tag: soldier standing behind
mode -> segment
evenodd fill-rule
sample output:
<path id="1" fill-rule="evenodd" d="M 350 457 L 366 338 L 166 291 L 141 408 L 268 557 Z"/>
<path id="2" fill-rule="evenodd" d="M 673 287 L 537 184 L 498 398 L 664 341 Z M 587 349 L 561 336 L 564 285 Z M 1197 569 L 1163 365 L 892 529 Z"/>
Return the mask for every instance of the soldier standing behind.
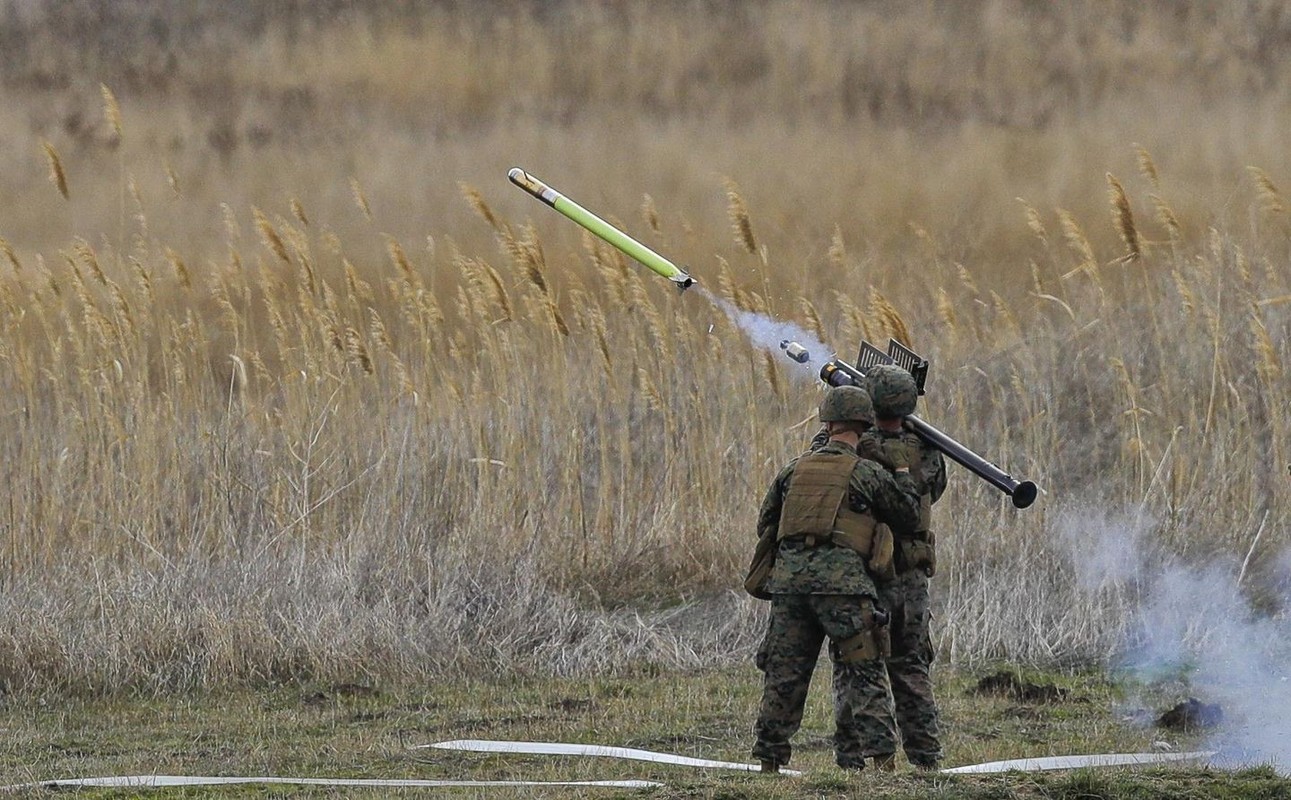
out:
<path id="1" fill-rule="evenodd" d="M 758 521 L 759 540 L 776 542 L 774 565 L 762 590 L 772 602 L 767 634 L 757 655 L 757 665 L 764 674 L 764 687 L 753 750 L 766 772 L 776 772 L 791 759 L 790 738 L 799 730 L 811 677 L 826 637 L 834 668 L 835 761 L 844 769 L 863 770 L 867 757 L 886 770 L 893 767 L 896 744 L 895 718 L 883 659 L 888 653 L 888 615 L 880 606 L 875 577 L 892 577 L 892 535 L 882 523 L 901 535 L 910 535 L 919 521 L 918 488 L 905 463 L 890 473 L 872 461 L 862 460 L 855 450 L 863 433 L 875 423 L 869 395 L 857 386 L 831 388 L 820 406 L 820 416 L 829 439 L 820 448 L 793 461 L 779 473 L 762 503 Z"/>
<path id="2" fill-rule="evenodd" d="M 886 663 L 903 747 L 909 762 L 920 769 L 936 769 L 942 757 L 938 717 L 930 671 L 934 655 L 930 634 L 929 579 L 936 571 L 935 539 L 930 527 L 931 504 L 940 498 L 947 484 L 945 461 L 940 452 L 903 427 L 904 418 L 915 411 L 918 394 L 916 381 L 908 371 L 896 365 L 877 365 L 866 373 L 866 384 L 877 420 L 876 427 L 863 433 L 858 449 L 861 456 L 891 467 L 910 464 L 921 496 L 919 525 L 908 535 L 895 531 L 895 580 L 880 587 L 880 605 L 891 614 L 891 654 Z"/>

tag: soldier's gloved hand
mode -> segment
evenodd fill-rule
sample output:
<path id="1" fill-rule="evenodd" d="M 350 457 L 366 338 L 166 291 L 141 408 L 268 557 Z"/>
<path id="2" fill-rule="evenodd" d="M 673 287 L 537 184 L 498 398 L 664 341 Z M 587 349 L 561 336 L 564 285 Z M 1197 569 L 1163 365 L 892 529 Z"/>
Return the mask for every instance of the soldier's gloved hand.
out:
<path id="1" fill-rule="evenodd" d="M 891 436 L 877 440 L 883 456 L 880 460 L 894 470 L 906 468 L 915 474 L 921 459 L 922 448 L 918 439 L 912 435 Z"/>
<path id="2" fill-rule="evenodd" d="M 881 464 L 888 469 L 894 468 L 883 449 L 883 439 L 873 431 L 869 431 L 861 438 L 857 448 L 858 453 L 861 457 Z"/>

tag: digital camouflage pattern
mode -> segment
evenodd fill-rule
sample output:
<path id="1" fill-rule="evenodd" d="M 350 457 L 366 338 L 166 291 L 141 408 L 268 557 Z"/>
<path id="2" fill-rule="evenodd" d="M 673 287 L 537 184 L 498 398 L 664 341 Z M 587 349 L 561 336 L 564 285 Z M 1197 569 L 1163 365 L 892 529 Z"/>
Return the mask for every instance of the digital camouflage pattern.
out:
<path id="1" fill-rule="evenodd" d="M 831 388 L 822 401 L 819 410 L 819 416 L 822 423 L 835 422 L 863 422 L 871 425 L 875 423 L 874 409 L 869 395 L 864 389 L 851 385 Z"/>
<path id="2" fill-rule="evenodd" d="M 864 631 L 862 599 L 852 595 L 792 594 L 773 597 L 767 634 L 757 655 L 756 664 L 765 675 L 762 704 L 755 728 L 756 741 L 752 753 L 755 758 L 781 765 L 789 763 L 791 752 L 790 740 L 800 727 L 809 686 L 824 640 L 828 637 L 833 664 L 834 742 L 836 762 L 844 768 L 863 769 L 865 758 L 896 752 L 897 736 L 892 702 L 882 659 L 840 664 L 836 644 Z"/>
<path id="3" fill-rule="evenodd" d="M 885 459 L 894 441 L 902 442 L 901 451 L 914 447 L 918 460 L 910 469 L 918 478 L 922 510 L 920 523 L 910 536 L 893 530 L 897 540 L 897 578 L 881 588 L 879 605 L 891 615 L 892 654 L 886 661 L 904 751 L 910 763 L 927 768 L 935 767 L 942 757 L 939 735 L 939 718 L 930 673 L 934 652 L 931 641 L 929 579 L 931 570 L 912 556 L 911 552 L 922 552 L 921 545 L 932 551 L 933 535 L 930 529 L 930 506 L 942 496 L 947 484 L 946 464 L 942 454 L 909 431 L 888 432 L 872 428 L 862 436 L 858 449 L 861 455 L 887 465 Z"/>
<path id="4" fill-rule="evenodd" d="M 870 367 L 865 376 L 865 388 L 869 393 L 875 414 L 882 418 L 899 418 L 914 413 L 917 404 L 918 394 L 917 384 L 911 373 L 901 367 L 891 364 L 881 364 Z"/>
<path id="5" fill-rule="evenodd" d="M 898 442 L 901 449 L 915 454 L 915 461 L 908 465 L 916 481 L 920 495 L 927 495 L 931 504 L 939 500 L 947 487 L 948 479 L 945 458 L 939 450 L 923 441 L 918 435 L 907 429 L 891 432 L 873 428 L 862 434 L 857 450 L 862 458 L 874 461 L 889 469 L 895 468 L 887 454 L 893 449 L 893 443 Z M 812 443 L 813 452 L 818 447 L 817 441 L 823 441 L 819 433 Z M 921 530 L 928 530 L 926 521 L 919 526 Z"/>
<path id="6" fill-rule="evenodd" d="M 808 548 L 805 543 L 786 540 L 781 542 L 767 589 L 772 594 L 850 594 L 877 597 L 877 589 L 867 571 L 864 557 L 849 548 L 830 543 Z M 894 475 L 871 461 L 861 460 L 853 471 L 848 490 L 848 502 L 853 510 L 859 512 L 869 511 L 879 521 L 889 525 L 895 533 L 911 534 L 919 525 L 918 485 L 909 475 Z M 780 472 L 765 497 L 758 516 L 758 536 L 777 527 L 797 458 Z M 837 442 L 829 442 L 814 451 L 820 453 L 856 453 L 850 446 Z"/>
<path id="7" fill-rule="evenodd" d="M 934 653 L 931 641 L 929 589 L 929 578 L 922 570 L 908 569 L 897 573 L 897 579 L 881 588 L 880 606 L 890 614 L 891 656 L 886 660 L 887 674 L 890 684 L 903 748 L 911 764 L 927 768 L 935 767 L 941 759 L 939 717 L 930 672 Z"/>
<path id="8" fill-rule="evenodd" d="M 866 630 L 865 620 L 880 591 L 867 572 L 861 554 L 828 541 L 809 548 L 803 540 L 781 540 L 768 588 L 772 595 L 771 617 L 756 662 L 765 675 L 763 697 L 755 732 L 754 757 L 779 765 L 788 763 L 791 752 L 789 740 L 800 725 L 810 681 L 824 641 L 828 637 L 834 670 L 835 756 L 841 767 L 861 768 L 866 757 L 896 752 L 896 734 L 894 713 L 884 663 L 878 659 L 848 663 L 839 660 L 838 643 Z M 918 526 L 918 487 L 910 475 L 893 475 L 871 461 L 860 460 L 852 471 L 846 499 L 853 511 L 872 513 L 878 520 L 908 534 Z M 776 476 L 763 502 L 758 519 L 758 537 L 777 529 L 797 458 Z M 856 453 L 848 444 L 830 440 L 817 451 L 825 453 Z"/>
<path id="9" fill-rule="evenodd" d="M 862 435 L 857 451 L 863 457 L 892 468 L 889 454 L 914 448 L 918 455 L 910 469 L 918 484 L 923 512 L 913 536 L 906 536 L 894 530 L 897 540 L 897 579 L 881 588 L 878 606 L 892 615 L 891 631 L 892 655 L 887 661 L 887 671 L 895 704 L 896 716 L 904 750 L 910 763 L 924 767 L 935 767 L 942 757 L 939 735 L 939 718 L 930 675 L 934 654 L 931 641 L 929 577 L 923 569 L 911 564 L 908 555 L 912 546 L 922 541 L 932 545 L 929 515 L 930 505 L 940 499 L 947 486 L 947 473 L 944 455 L 908 430 L 893 432 L 872 429 Z M 829 438 L 823 428 L 812 440 L 811 451 L 819 450 Z"/>

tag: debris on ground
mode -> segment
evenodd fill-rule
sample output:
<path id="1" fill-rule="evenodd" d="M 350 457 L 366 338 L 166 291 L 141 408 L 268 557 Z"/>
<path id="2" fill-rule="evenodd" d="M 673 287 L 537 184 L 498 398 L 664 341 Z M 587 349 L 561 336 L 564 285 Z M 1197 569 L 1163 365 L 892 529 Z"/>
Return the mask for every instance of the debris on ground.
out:
<path id="1" fill-rule="evenodd" d="M 1223 720 L 1223 711 L 1220 705 L 1203 703 L 1195 698 L 1190 698 L 1163 713 L 1156 721 L 1157 727 L 1183 731 L 1191 731 L 1211 728 L 1216 726 Z"/>
<path id="2" fill-rule="evenodd" d="M 1015 672 L 1004 670 L 981 678 L 971 691 L 975 694 L 1011 697 L 1021 702 L 1038 703 L 1060 702 L 1067 698 L 1068 690 L 1052 684 L 1039 684 L 1025 681 Z"/>

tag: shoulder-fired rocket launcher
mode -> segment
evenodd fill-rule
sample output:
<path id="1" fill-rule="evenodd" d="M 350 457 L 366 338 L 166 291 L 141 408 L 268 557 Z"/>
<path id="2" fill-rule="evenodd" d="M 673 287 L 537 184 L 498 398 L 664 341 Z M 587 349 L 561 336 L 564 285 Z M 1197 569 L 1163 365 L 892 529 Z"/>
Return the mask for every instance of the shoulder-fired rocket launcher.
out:
<path id="1" fill-rule="evenodd" d="M 1008 495 L 1016 508 L 1028 508 L 1035 500 L 1039 490 L 1032 481 L 1018 481 L 994 464 L 959 442 L 915 415 L 906 415 L 905 426 L 926 442 Z M 834 356 L 821 367 L 820 377 L 829 386 L 854 385 L 864 387 L 865 371 L 877 364 L 895 364 L 912 373 L 922 396 L 929 362 L 894 340 L 890 340 L 887 354 L 869 342 L 862 342 L 860 353 L 855 366 Z M 798 342 L 781 342 L 781 347 L 789 358 L 804 364 L 808 359 L 810 353 Z"/>

